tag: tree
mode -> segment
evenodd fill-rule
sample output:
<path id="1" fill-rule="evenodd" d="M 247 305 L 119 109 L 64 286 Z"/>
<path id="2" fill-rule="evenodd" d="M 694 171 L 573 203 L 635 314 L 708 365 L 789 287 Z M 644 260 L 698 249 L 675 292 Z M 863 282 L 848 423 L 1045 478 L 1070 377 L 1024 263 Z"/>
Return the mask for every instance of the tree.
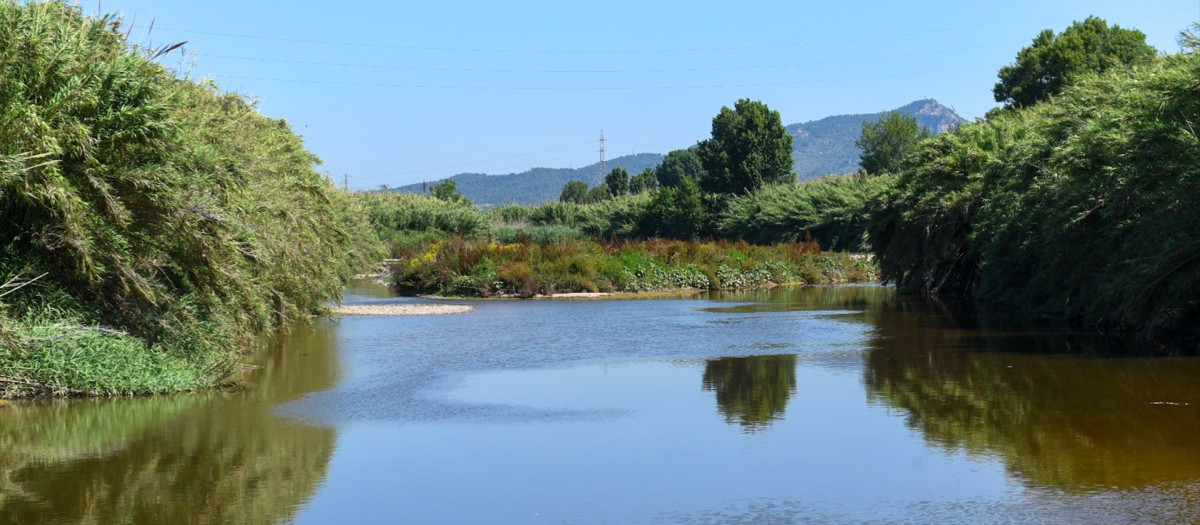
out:
<path id="1" fill-rule="evenodd" d="M 604 184 L 599 184 L 588 191 L 585 199 L 585 203 L 595 203 L 610 199 L 612 197 L 608 187 Z"/>
<path id="2" fill-rule="evenodd" d="M 867 173 L 874 175 L 897 172 L 902 158 L 916 147 L 918 143 L 932 135 L 929 129 L 921 127 L 914 116 L 894 111 L 888 113 L 875 122 L 863 121 L 860 138 L 855 141 L 855 145 L 860 149 L 860 168 Z"/>
<path id="3" fill-rule="evenodd" d="M 670 151 L 655 169 L 655 173 L 659 186 L 666 188 L 678 187 L 684 178 L 688 178 L 694 181 L 702 179 L 706 174 L 702 163 L 694 148 Z"/>
<path id="4" fill-rule="evenodd" d="M 567 202 L 581 204 L 586 202 L 589 186 L 586 181 L 572 180 L 567 182 L 563 189 L 559 199 L 560 202 Z"/>
<path id="5" fill-rule="evenodd" d="M 611 171 L 605 178 L 604 184 L 608 187 L 611 197 L 616 197 L 625 195 L 629 193 L 630 179 L 628 171 L 621 167 L 614 167 Z"/>
<path id="6" fill-rule="evenodd" d="M 630 193 L 635 194 L 639 194 L 648 191 L 652 191 L 658 187 L 658 181 L 656 177 L 654 169 L 650 168 L 646 168 L 640 174 L 633 177 L 630 182 Z"/>
<path id="7" fill-rule="evenodd" d="M 703 231 L 707 215 L 697 184 L 689 178 L 684 178 L 678 187 L 666 187 L 658 190 L 640 221 L 639 230 L 647 237 L 660 237 L 678 239 L 693 239 Z"/>
<path id="8" fill-rule="evenodd" d="M 993 88 L 995 100 L 1012 107 L 1028 107 L 1059 93 L 1077 78 L 1085 74 L 1102 72 L 1115 65 L 1126 66 L 1151 59 L 1156 55 L 1156 49 L 1145 43 L 1145 36 L 1141 31 L 1123 29 L 1116 25 L 1110 27 L 1103 19 L 1092 16 L 1081 22 L 1076 22 L 1056 36 L 1051 29 L 1044 30 L 1034 39 L 1032 44 L 1018 52 L 1015 64 L 1002 67 L 998 74 L 1000 80 Z"/>
<path id="9" fill-rule="evenodd" d="M 438 199 L 449 202 L 460 202 L 469 203 L 469 200 L 464 196 L 458 193 L 456 181 L 452 179 L 447 179 L 441 183 L 433 186 L 431 190 L 433 196 Z"/>
<path id="10" fill-rule="evenodd" d="M 711 138 L 698 143 L 697 152 L 707 173 L 699 182 L 702 189 L 710 193 L 743 194 L 766 185 L 794 182 L 792 151 L 792 136 L 786 131 L 779 113 L 771 110 L 761 102 L 743 99 L 736 102 L 733 110 L 725 106 L 713 120 Z"/>

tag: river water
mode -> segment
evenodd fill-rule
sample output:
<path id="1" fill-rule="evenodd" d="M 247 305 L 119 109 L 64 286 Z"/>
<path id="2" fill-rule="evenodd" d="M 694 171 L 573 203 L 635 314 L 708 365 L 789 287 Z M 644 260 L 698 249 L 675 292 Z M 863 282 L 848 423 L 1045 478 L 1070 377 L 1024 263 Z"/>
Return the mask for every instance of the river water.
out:
<path id="1" fill-rule="evenodd" d="M 1193 358 L 1134 358 L 1102 338 L 1067 333 L 1057 326 L 972 315 L 943 302 L 898 298 L 886 287 L 834 288 L 805 287 L 686 300 L 479 301 L 471 314 L 425 317 L 348 317 L 305 325 L 265 343 L 239 390 L 136 399 L 8 403 L 0 407 L 0 521 L 14 523 L 1200 523 L 1200 360 Z M 348 290 L 347 302 L 408 301 L 365 283 Z"/>

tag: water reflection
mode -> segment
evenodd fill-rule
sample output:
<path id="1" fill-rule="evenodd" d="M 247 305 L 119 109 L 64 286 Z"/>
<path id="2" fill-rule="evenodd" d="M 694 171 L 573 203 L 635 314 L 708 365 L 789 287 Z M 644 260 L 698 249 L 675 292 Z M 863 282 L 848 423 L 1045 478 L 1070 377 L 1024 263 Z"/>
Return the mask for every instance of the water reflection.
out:
<path id="1" fill-rule="evenodd" d="M 796 390 L 796 373 L 797 355 L 777 355 L 721 358 L 706 361 L 702 382 L 704 390 L 715 392 L 718 409 L 728 424 L 740 424 L 746 432 L 758 432 L 770 426 L 775 420 L 782 419 L 788 402 Z"/>
<path id="2" fill-rule="evenodd" d="M 1103 489 L 1138 489 L 1196 480 L 1200 469 L 1200 451 L 1192 441 L 1200 432 L 1200 360 L 1185 358 L 1160 359 L 1099 357 L 1116 353 L 1113 341 L 1083 334 L 1072 335 L 1027 321 L 1015 326 L 1009 319 L 960 317 L 949 304 L 925 301 L 902 302 L 882 316 L 878 338 L 865 356 L 864 380 L 872 401 L 905 410 L 909 427 L 919 430 L 929 442 L 943 448 L 1001 457 L 1007 468 L 1033 486 L 1049 486 L 1075 491 Z"/>
<path id="3" fill-rule="evenodd" d="M 333 383 L 337 373 L 331 330 L 300 326 L 292 335 L 274 344 L 261 368 L 251 371 L 246 380 L 255 386 L 237 391 L 118 400 L 98 400 L 16 403 L 0 406 L 0 518 L 13 523 L 71 522 L 96 523 L 270 523 L 288 519 L 311 496 L 325 475 L 336 439 L 333 429 L 301 425 L 271 416 L 268 405 Z"/>

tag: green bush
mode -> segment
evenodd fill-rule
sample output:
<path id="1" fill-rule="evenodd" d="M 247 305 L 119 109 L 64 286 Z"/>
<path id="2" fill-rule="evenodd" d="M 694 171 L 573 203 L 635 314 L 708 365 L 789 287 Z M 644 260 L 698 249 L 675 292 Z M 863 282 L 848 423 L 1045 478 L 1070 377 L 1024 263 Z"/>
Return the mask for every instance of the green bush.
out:
<path id="1" fill-rule="evenodd" d="M 796 184 L 768 186 L 755 192 L 730 199 L 718 221 L 718 231 L 721 237 L 747 240 L 756 243 L 770 243 L 811 238 L 827 250 L 861 252 L 867 250 L 866 233 L 872 202 L 885 192 L 894 182 L 894 177 L 886 175 L 876 176 L 859 174 L 846 176 L 826 176 Z"/>

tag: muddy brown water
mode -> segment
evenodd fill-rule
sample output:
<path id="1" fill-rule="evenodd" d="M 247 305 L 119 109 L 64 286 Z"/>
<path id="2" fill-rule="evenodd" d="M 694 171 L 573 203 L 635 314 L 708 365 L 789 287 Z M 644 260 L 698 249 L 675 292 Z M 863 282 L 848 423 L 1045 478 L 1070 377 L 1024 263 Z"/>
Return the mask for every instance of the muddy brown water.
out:
<path id="1" fill-rule="evenodd" d="M 693 299 L 470 302 L 477 310 L 461 315 L 421 317 L 346 317 L 313 323 L 266 342 L 240 390 L 133 399 L 14 403 L 0 406 L 0 521 L 11 523 L 1190 523 L 1200 519 L 1200 359 L 1131 357 L 1110 341 L 1035 322 L 978 317 L 946 302 L 898 298 L 884 287 L 791 288 Z M 348 291 L 348 303 L 412 303 L 364 283 Z"/>

